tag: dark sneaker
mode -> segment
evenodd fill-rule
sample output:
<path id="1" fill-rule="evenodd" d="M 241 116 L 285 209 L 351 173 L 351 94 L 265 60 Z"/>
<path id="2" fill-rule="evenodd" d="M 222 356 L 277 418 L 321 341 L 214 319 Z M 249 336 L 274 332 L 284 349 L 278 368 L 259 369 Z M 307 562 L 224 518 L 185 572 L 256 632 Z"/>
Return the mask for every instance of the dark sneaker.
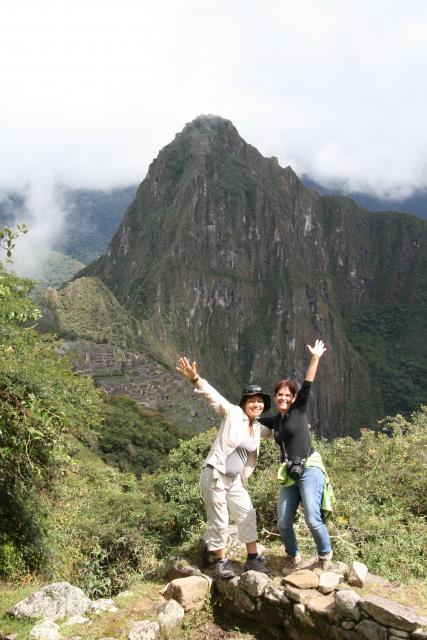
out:
<path id="1" fill-rule="evenodd" d="M 244 566 L 244 570 L 247 571 L 252 570 L 267 574 L 267 567 L 265 562 L 261 556 L 257 555 L 255 558 L 251 559 L 247 559 Z"/>
<path id="2" fill-rule="evenodd" d="M 226 580 L 231 579 L 235 577 L 235 573 L 231 564 L 228 559 L 225 559 L 217 561 L 215 569 L 215 574 L 217 578 L 226 579 Z"/>
<path id="3" fill-rule="evenodd" d="M 286 576 L 292 573 L 297 570 L 302 561 L 302 558 L 300 554 L 298 554 L 295 556 L 286 555 L 284 559 L 284 563 L 282 569 L 282 575 Z"/>

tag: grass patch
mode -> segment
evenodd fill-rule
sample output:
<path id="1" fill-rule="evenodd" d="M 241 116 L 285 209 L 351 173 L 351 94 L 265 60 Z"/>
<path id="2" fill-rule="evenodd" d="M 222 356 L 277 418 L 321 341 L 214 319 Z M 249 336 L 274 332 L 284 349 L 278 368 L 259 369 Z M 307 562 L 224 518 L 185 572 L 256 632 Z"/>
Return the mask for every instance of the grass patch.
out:
<path id="1" fill-rule="evenodd" d="M 0 638 L 12 634 L 17 634 L 17 640 L 27 640 L 29 632 L 36 622 L 35 620 L 24 621 L 15 619 L 14 617 L 8 614 L 9 609 L 15 604 L 29 596 L 43 586 L 37 579 L 27 577 L 26 580 L 19 584 L 6 581 L 0 579 Z"/>

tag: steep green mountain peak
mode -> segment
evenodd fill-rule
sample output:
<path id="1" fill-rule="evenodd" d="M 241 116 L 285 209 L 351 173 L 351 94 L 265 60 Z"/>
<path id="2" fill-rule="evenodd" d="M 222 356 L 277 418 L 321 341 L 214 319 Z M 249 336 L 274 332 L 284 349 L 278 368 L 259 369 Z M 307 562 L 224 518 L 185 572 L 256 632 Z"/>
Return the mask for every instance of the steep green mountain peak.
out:
<path id="1" fill-rule="evenodd" d="M 105 255 L 83 273 L 99 277 L 114 293 L 118 301 L 138 319 L 146 344 L 171 365 L 182 350 L 199 362 L 202 372 L 232 400 L 237 400 L 240 387 L 247 381 L 258 381 L 269 387 L 276 378 L 292 375 L 302 382 L 308 361 L 307 345 L 321 335 L 329 347 L 314 386 L 309 418 L 318 434 L 345 434 L 387 413 L 406 412 L 419 404 L 425 390 L 422 356 L 426 349 L 420 335 L 425 324 L 425 297 L 423 284 L 426 280 L 425 222 L 403 214 L 372 214 L 360 208 L 349 198 L 322 196 L 305 188 L 291 168 L 282 168 L 275 158 L 266 158 L 241 138 L 231 122 L 216 116 L 200 116 L 188 124 L 154 159 Z"/>

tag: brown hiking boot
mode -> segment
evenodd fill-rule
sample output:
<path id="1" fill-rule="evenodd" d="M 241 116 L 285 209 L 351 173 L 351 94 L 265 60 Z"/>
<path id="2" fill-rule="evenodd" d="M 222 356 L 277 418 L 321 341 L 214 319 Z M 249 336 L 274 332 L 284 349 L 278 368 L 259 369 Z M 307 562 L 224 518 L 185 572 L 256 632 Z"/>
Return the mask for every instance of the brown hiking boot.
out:
<path id="1" fill-rule="evenodd" d="M 329 553 L 322 556 L 319 555 L 317 560 L 316 565 L 319 568 L 323 571 L 325 571 L 329 570 L 332 566 L 331 560 L 333 556 L 333 551 L 329 552 Z"/>
<path id="2" fill-rule="evenodd" d="M 297 570 L 299 565 L 302 561 L 302 558 L 300 554 L 298 554 L 295 556 L 291 556 L 287 554 L 284 559 L 284 563 L 282 569 L 282 574 L 285 576 L 290 574 Z"/>

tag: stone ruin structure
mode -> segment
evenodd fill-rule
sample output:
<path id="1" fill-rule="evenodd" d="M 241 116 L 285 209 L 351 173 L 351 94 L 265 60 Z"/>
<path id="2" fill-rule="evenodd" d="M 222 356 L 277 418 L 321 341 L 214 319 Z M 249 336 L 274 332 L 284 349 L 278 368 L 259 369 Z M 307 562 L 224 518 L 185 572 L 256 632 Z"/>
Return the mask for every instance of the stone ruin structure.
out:
<path id="1" fill-rule="evenodd" d="M 266 637 L 296 640 L 427 640 L 427 618 L 422 616 L 415 608 L 404 606 L 393 600 L 376 595 L 375 589 L 390 583 L 380 577 L 369 574 L 367 567 L 359 562 L 353 562 L 351 567 L 339 562 L 332 564 L 327 572 L 314 567 L 310 560 L 301 568 L 283 577 L 277 576 L 270 577 L 265 574 L 254 571 L 247 571 L 230 580 L 218 579 L 214 582 L 213 594 L 223 611 L 243 622 L 251 622 L 253 627 L 262 627 Z M 174 566 L 176 577 L 169 583 L 164 591 L 166 597 L 174 599 L 188 609 L 194 592 L 194 607 L 199 606 L 200 590 L 210 577 L 201 575 L 199 569 L 178 561 Z M 210 590 L 205 586 L 206 595 Z"/>
<path id="2" fill-rule="evenodd" d="M 143 619 L 131 619 L 127 636 L 129 640 L 154 640 L 158 638 L 179 637 L 179 630 L 185 617 L 201 609 L 211 598 L 214 606 L 220 604 L 222 611 L 242 626 L 250 622 L 253 628 L 262 629 L 262 638 L 300 640 L 427 640 L 427 620 L 417 610 L 376 594 L 374 587 L 388 582 L 379 577 L 370 575 L 365 565 L 356 561 L 349 567 L 343 563 L 334 563 L 327 572 L 313 567 L 299 569 L 285 576 L 269 575 L 254 571 L 244 572 L 230 580 L 212 579 L 212 567 L 205 572 L 182 559 L 173 558 L 169 573 L 171 580 L 160 593 L 155 595 L 152 608 L 146 611 Z M 121 593 L 114 601 L 105 599 L 92 601 L 79 589 L 67 583 L 54 583 L 45 587 L 11 608 L 9 613 L 19 619 L 37 618 L 41 620 L 30 630 L 29 640 L 61 640 L 63 627 L 90 623 L 92 617 L 121 610 Z M 241 563 L 234 563 L 237 573 L 242 571 Z"/>

